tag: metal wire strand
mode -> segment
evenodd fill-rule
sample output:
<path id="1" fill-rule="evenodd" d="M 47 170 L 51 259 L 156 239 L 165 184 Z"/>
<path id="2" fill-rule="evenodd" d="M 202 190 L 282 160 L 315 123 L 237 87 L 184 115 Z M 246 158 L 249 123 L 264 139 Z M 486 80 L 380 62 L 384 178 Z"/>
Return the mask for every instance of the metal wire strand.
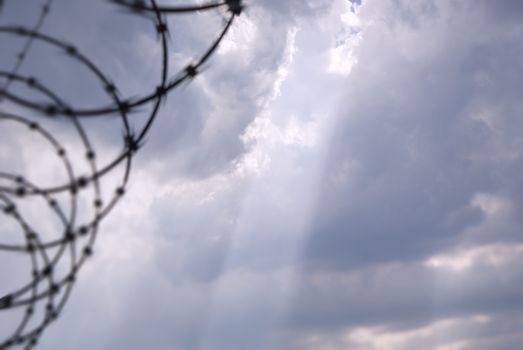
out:
<path id="1" fill-rule="evenodd" d="M 191 80 L 200 73 L 202 67 L 215 52 L 243 8 L 241 0 L 211 1 L 197 5 L 162 6 L 154 0 L 147 1 L 110 0 L 117 8 L 147 16 L 153 26 L 162 53 L 159 61 L 160 75 L 155 89 L 132 99 L 122 96 L 119 89 L 106 71 L 75 43 L 61 39 L 66 33 L 52 35 L 44 33 L 43 26 L 54 6 L 59 6 L 57 0 L 45 0 L 35 24 L 30 28 L 19 26 L 0 26 L 0 34 L 23 39 L 23 48 L 17 53 L 14 65 L 7 69 L 0 68 L 0 128 L 5 126 L 21 128 L 48 145 L 54 157 L 61 165 L 64 179 L 61 184 L 44 186 L 22 174 L 0 168 L 0 215 L 4 216 L 3 220 L 13 222 L 23 239 L 20 243 L 10 243 L 0 240 L 0 254 L 19 254 L 27 258 L 30 263 L 29 280 L 0 297 L 0 312 L 22 309 L 18 323 L 5 339 L 0 338 L 0 350 L 15 348 L 31 349 L 35 347 L 44 330 L 60 316 L 82 267 L 92 254 L 101 223 L 125 194 L 132 166 L 132 159 L 140 149 L 152 125 L 158 116 L 163 101 L 184 82 Z M 27 56 L 38 53 L 35 42 L 58 50 L 87 69 L 90 74 L 98 80 L 100 88 L 112 103 L 108 105 L 90 108 L 80 108 L 68 103 L 45 83 L 20 72 Z M 195 15 L 202 11 L 224 11 L 228 12 L 228 18 L 202 55 L 182 70 L 171 75 L 168 69 L 169 49 L 167 16 L 189 13 Z M 111 159 L 102 163 L 91 137 L 82 123 L 82 118 L 119 116 L 123 129 L 120 151 Z M 74 154 L 69 154 L 67 143 L 45 126 L 46 120 L 58 118 L 71 125 L 83 149 L 83 160 L 88 166 L 89 174 L 80 176 L 75 166 L 78 162 Z M 24 201 L 38 201 L 58 224 L 59 228 L 55 238 L 48 238 L 26 218 L 20 207 Z M 8 102 L 39 116 L 38 120 L 2 110 Z M 131 117 L 138 109 L 142 110 L 147 107 L 149 111 L 145 123 L 137 130 Z M 102 185 L 102 179 L 122 168 L 117 186 L 108 189 Z M 94 199 L 87 210 L 81 204 L 82 198 L 88 192 Z M 30 90 L 31 94 L 15 93 L 10 88 L 18 84 Z M 44 104 L 34 96 L 46 99 Z M 0 0 L 0 12 L 5 2 Z M 79 215 L 89 209 L 88 215 Z"/>

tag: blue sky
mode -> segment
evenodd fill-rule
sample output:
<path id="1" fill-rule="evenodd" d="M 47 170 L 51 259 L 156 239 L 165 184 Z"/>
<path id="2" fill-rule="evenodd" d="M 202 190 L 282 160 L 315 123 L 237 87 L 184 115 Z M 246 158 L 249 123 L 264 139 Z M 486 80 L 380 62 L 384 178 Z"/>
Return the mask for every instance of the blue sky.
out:
<path id="1" fill-rule="evenodd" d="M 519 0 L 428 0 L 251 0 L 202 74 L 170 95 L 136 158 L 126 196 L 102 223 L 94 255 L 82 270 L 62 315 L 43 334 L 38 349 L 325 350 L 438 350 L 517 349 L 523 345 L 523 241 L 522 237 L 523 101 L 523 6 Z M 109 2 L 55 1 L 42 30 L 74 42 L 107 72 L 127 96 L 137 96 L 155 86 L 159 72 L 160 47 L 148 21 L 119 11 Z M 78 66 L 46 47 L 35 46 L 21 71 L 49 82 L 70 100 L 83 106 L 98 105 L 103 96 L 97 92 L 96 82 Z M 221 26 L 223 14 L 213 12 L 171 17 L 171 69 L 179 69 L 205 49 Z M 36 178 L 52 182 L 57 172 L 52 161 L 39 156 L 40 144 L 18 130 L 4 129 L 0 138 L 0 169 L 19 169 Z M 98 118 L 85 123 L 96 145 L 109 157 L 118 151 L 122 130 L 116 118 Z M 1 24 L 33 24 L 38 13 L 33 4 L 7 0 L 0 14 Z M 5 255 L 0 271 L 1 278 L 16 286 L 25 263 Z M 0 67 L 10 67 L 21 42 L 1 36 Z M 52 129 L 74 150 L 78 142 L 60 121 L 48 121 Z M 11 332 L 10 315 L 0 315 L 0 337 Z M 1 112 L 28 114 L 23 108 L 1 101 Z M 31 218 L 52 229 L 38 211 L 27 209 Z M 13 227 L 0 223 L 7 237 Z M 143 120 L 139 114 L 133 121 L 138 127 Z"/>

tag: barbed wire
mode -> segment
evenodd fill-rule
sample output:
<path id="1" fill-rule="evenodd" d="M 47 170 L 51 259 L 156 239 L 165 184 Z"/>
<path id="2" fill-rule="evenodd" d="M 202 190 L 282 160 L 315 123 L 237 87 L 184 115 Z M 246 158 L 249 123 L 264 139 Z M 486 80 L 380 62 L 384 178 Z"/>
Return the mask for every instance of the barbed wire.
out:
<path id="1" fill-rule="evenodd" d="M 0 69 L 0 130 L 8 124 L 28 132 L 48 145 L 53 152 L 53 158 L 60 163 L 66 180 L 56 185 L 44 185 L 26 175 L 4 169 L 0 169 L 0 209 L 6 221 L 11 221 L 18 229 L 21 243 L 6 242 L 11 232 L 3 233 L 0 242 L 0 254 L 20 254 L 29 260 L 31 268 L 27 282 L 0 296 L 0 312 L 22 310 L 17 316 L 19 320 L 3 339 L 0 334 L 0 350 L 19 346 L 28 349 L 35 347 L 45 328 L 60 316 L 81 268 L 92 254 L 101 223 L 125 194 L 130 174 L 132 161 L 157 117 L 162 103 L 172 91 L 201 72 L 203 66 L 216 51 L 237 16 L 241 14 L 243 7 L 242 0 L 211 1 L 197 5 L 162 6 L 155 0 L 146 1 L 116 0 L 110 1 L 116 6 L 149 19 L 154 27 L 161 52 L 159 82 L 153 90 L 133 98 L 125 97 L 104 69 L 73 43 L 43 32 L 42 27 L 58 0 L 45 0 L 35 23 L 31 28 L 20 26 L 0 26 L 0 36 L 5 35 L 24 40 L 22 50 L 17 53 L 14 65 L 8 69 Z M 23 75 L 20 71 L 35 42 L 58 50 L 85 68 L 96 78 L 103 92 L 112 102 L 108 105 L 84 108 L 74 106 L 36 77 Z M 183 13 L 220 10 L 228 13 L 218 34 L 199 58 L 171 76 L 169 70 L 169 30 L 167 16 Z M 118 115 L 123 128 L 121 150 L 111 159 L 102 163 L 91 137 L 82 123 L 82 119 Z M 75 166 L 78 162 L 76 152 L 69 152 L 67 143 L 45 126 L 46 121 L 58 119 L 71 125 L 81 144 L 83 162 L 88 163 L 89 175 L 79 176 Z M 23 201 L 37 201 L 54 217 L 59 226 L 56 237 L 48 237 L 24 215 Z M 101 181 L 117 168 L 124 168 L 117 185 L 108 190 Z M 137 130 L 130 115 L 149 105 L 145 123 Z M 41 116 L 36 119 L 3 110 L 7 103 Z M 89 206 L 88 219 L 84 219 L 86 210 L 83 196 L 89 191 L 93 199 Z M 25 87 L 31 94 L 11 91 L 14 84 Z M 33 95 L 46 100 L 40 103 Z"/>

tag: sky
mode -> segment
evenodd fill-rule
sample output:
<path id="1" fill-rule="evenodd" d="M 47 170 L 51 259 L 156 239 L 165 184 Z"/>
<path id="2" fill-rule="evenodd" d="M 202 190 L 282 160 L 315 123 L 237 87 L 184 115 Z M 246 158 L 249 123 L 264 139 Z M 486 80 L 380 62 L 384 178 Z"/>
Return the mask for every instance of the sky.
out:
<path id="1" fill-rule="evenodd" d="M 82 269 L 62 315 L 44 332 L 37 349 L 322 350 L 513 350 L 523 347 L 523 98 L 523 2 L 516 0 L 251 0 L 201 74 L 175 91 L 168 98 L 135 160 L 125 197 L 101 225 L 93 256 Z M 124 12 L 106 1 L 55 0 L 41 30 L 74 42 L 107 72 L 127 96 L 138 96 L 158 82 L 161 51 L 149 21 Z M 80 68 L 46 46 L 36 44 L 21 71 L 50 82 L 70 100 L 84 106 L 96 105 L 102 98 L 93 79 Z M 221 26 L 223 11 L 170 17 L 170 66 L 175 71 L 205 50 Z M 1 131 L 0 169 L 15 168 L 51 182 L 55 175 L 54 162 L 39 155 L 39 144 L 16 129 Z M 93 138 L 109 157 L 118 149 L 122 130 L 116 118 L 103 117 L 85 122 Z M 41 1 L 6 1 L 0 13 L 1 24 L 34 24 Z M 22 43 L 2 35 L 0 68 L 10 67 Z M 16 284 L 20 271 L 15 257 L 3 256 L 0 271 L 3 280 Z M 58 120 L 51 126 L 68 143 L 78 142 Z M 23 108 L 4 102 L 0 104 L 1 112 L 28 113 Z M 5 311 L 0 312 L 0 337 L 10 332 Z M 46 227 L 45 217 L 37 212 L 33 217 Z M 0 224 L 8 237 L 11 226 Z"/>

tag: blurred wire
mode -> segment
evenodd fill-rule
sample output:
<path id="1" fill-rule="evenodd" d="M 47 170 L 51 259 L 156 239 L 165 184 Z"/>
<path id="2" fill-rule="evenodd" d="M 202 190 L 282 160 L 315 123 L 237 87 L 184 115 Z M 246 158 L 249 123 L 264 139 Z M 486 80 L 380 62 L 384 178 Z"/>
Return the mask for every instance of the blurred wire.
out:
<path id="1" fill-rule="evenodd" d="M 27 257 L 31 265 L 30 277 L 25 284 L 0 297 L 0 312 L 18 309 L 23 310 L 21 318 L 10 334 L 4 339 L 0 339 L 0 350 L 14 347 L 33 348 L 48 325 L 58 318 L 68 298 L 81 268 L 92 253 L 100 224 L 124 195 L 129 178 L 133 157 L 138 152 L 160 109 L 161 103 L 182 83 L 192 79 L 200 73 L 202 67 L 217 49 L 236 17 L 243 11 L 241 0 L 212 1 L 197 5 L 161 6 L 154 0 L 148 2 L 115 0 L 111 2 L 125 10 L 140 14 L 147 14 L 157 34 L 159 46 L 162 52 L 159 64 L 161 75 L 155 89 L 134 98 L 125 98 L 102 66 L 97 65 L 76 43 L 61 40 L 67 33 L 52 35 L 42 33 L 41 28 L 52 8 L 59 5 L 51 0 L 45 0 L 34 27 L 12 26 L 0 26 L 0 35 L 7 35 L 24 40 L 24 46 L 17 55 L 14 65 L 8 69 L 0 69 L 0 124 L 3 128 L 8 124 L 20 126 L 45 142 L 54 150 L 54 157 L 61 163 L 67 181 L 53 186 L 44 186 L 22 174 L 11 172 L 5 169 L 0 169 L 0 210 L 6 220 L 13 220 L 19 228 L 24 243 L 17 244 L 0 241 L 0 254 L 9 253 L 21 254 Z M 87 69 L 98 81 L 100 87 L 113 103 L 106 105 L 86 109 L 69 104 L 46 84 L 33 77 L 20 74 L 21 69 L 35 42 L 55 48 Z M 198 59 L 173 75 L 168 73 L 169 51 L 168 37 L 169 29 L 165 16 L 188 12 L 215 11 L 222 8 L 228 12 L 228 18 L 212 42 Z M 123 128 L 121 151 L 109 161 L 100 165 L 99 156 L 86 129 L 82 125 L 82 118 L 119 115 Z M 88 165 L 90 172 L 87 176 L 78 176 L 74 165 L 78 163 L 68 151 L 67 144 L 44 126 L 49 117 L 61 117 L 64 123 L 70 123 L 81 142 L 84 160 Z M 45 239 L 38 228 L 31 225 L 20 209 L 20 203 L 35 198 L 40 199 L 49 213 L 60 223 L 61 228 L 56 239 Z M 117 186 L 109 190 L 101 184 L 102 179 L 119 167 L 125 169 Z M 37 120 L 2 110 L 8 102 L 41 115 Z M 149 106 L 148 116 L 142 127 L 137 130 L 128 116 L 133 112 Z M 88 209 L 90 219 L 82 222 L 80 211 L 85 211 L 80 202 L 87 191 L 92 193 L 94 200 Z M 20 84 L 39 97 L 45 97 L 46 103 L 40 102 L 30 94 L 15 93 L 9 89 L 14 84 Z M 66 201 L 60 200 L 58 196 L 66 196 Z M 5 2 L 0 0 L 0 11 Z M 11 150 L 14 155 L 19 150 Z"/>

